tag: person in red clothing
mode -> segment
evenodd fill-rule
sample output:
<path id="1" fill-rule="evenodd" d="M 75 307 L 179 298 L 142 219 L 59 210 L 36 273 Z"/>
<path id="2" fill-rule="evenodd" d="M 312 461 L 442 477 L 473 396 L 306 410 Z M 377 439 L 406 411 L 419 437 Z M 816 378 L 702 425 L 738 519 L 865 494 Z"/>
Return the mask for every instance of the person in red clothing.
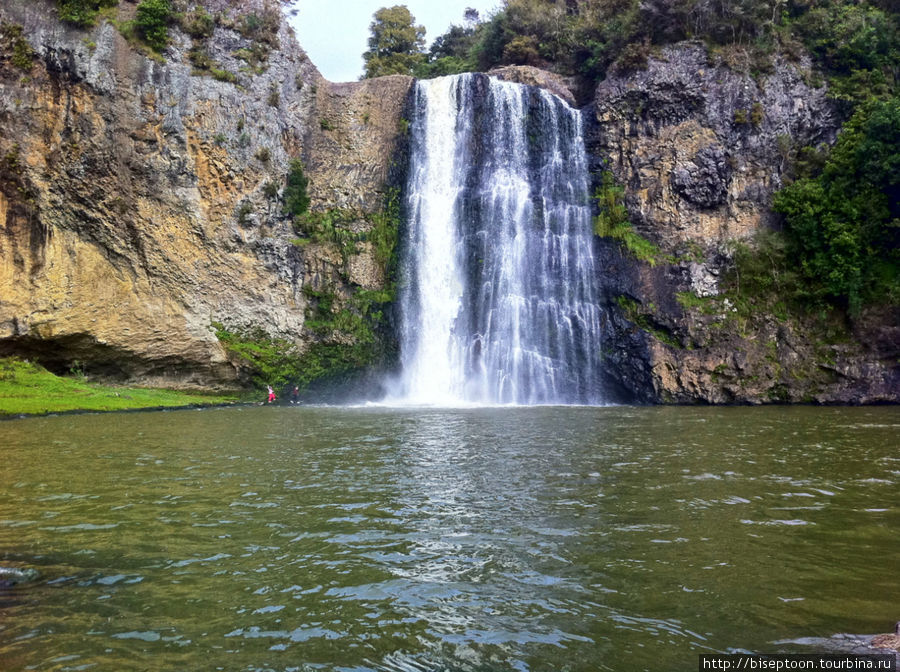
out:
<path id="1" fill-rule="evenodd" d="M 268 392 L 268 398 L 267 403 L 271 403 L 275 401 L 276 400 L 276 396 L 274 391 L 270 384 L 267 386 Z"/>

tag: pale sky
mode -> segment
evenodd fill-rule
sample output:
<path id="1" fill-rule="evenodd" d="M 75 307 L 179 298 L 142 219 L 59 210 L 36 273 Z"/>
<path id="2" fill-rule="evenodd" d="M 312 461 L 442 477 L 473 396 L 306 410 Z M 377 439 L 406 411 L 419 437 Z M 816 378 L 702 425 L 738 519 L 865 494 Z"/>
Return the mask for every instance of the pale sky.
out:
<path id="1" fill-rule="evenodd" d="M 467 7 L 476 8 L 484 19 L 502 4 L 500 0 L 296 0 L 292 6 L 299 11 L 291 20 L 300 44 L 325 78 L 333 82 L 356 81 L 363 72 L 362 53 L 368 49 L 369 28 L 375 11 L 386 6 L 405 4 L 415 18 L 416 23 L 426 27 L 426 40 L 429 46 L 432 40 L 445 32 L 451 24 L 463 25 L 463 13 Z"/>

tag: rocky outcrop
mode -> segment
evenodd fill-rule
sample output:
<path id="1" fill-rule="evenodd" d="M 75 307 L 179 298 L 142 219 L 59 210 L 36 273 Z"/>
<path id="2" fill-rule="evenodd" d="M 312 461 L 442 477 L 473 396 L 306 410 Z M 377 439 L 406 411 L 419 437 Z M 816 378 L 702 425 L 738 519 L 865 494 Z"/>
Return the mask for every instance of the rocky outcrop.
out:
<path id="1" fill-rule="evenodd" d="M 573 93 L 574 84 L 557 74 L 531 66 L 520 66 L 510 65 L 491 70 L 487 74 L 498 79 L 530 86 L 535 86 L 546 90 L 562 99 L 572 107 L 576 107 L 576 99 Z"/>
<path id="2" fill-rule="evenodd" d="M 629 210 L 638 230 L 670 249 L 690 241 L 705 245 L 716 245 L 731 239 L 747 237 L 769 221 L 772 193 L 780 187 L 791 148 L 833 142 L 840 122 L 826 97 L 826 89 L 806 83 L 814 79 L 808 62 L 791 63 L 777 57 L 771 74 L 756 77 L 710 61 L 704 44 L 686 43 L 663 48 L 658 57 L 650 59 L 646 70 L 607 78 L 597 88 L 594 104 L 597 131 L 589 141 L 598 169 L 608 168 L 627 189 Z"/>
<path id="3" fill-rule="evenodd" d="M 209 3 L 210 12 L 220 18 L 201 46 L 207 69 L 197 69 L 197 40 L 173 25 L 170 44 L 161 57 L 125 39 L 112 23 L 128 19 L 135 7 L 123 2 L 117 16 L 85 31 L 58 22 L 52 2 L 13 0 L 0 6 L 0 21 L 19 27 L 33 52 L 26 64 L 16 64 L 7 52 L 0 60 L 0 222 L 0 353 L 32 356 L 56 370 L 66 370 L 77 361 L 91 374 L 155 385 L 217 387 L 235 385 L 239 374 L 216 336 L 214 324 L 285 339 L 303 350 L 313 339 L 305 330 L 306 288 L 326 280 L 338 291 L 352 283 L 377 286 L 384 278 L 365 243 L 341 256 L 328 241 L 299 248 L 289 219 L 282 215 L 280 196 L 291 157 L 301 157 L 308 168 L 313 209 L 352 207 L 362 215 L 380 208 L 379 195 L 388 179 L 394 143 L 401 137 L 400 115 L 411 80 L 402 78 L 335 86 L 325 81 L 296 43 L 275 2 Z M 277 34 L 267 35 L 269 54 L 240 26 L 253 13 L 273 15 Z"/>
<path id="4" fill-rule="evenodd" d="M 635 231 L 660 247 L 653 259 L 641 262 L 610 238 L 597 241 L 607 317 L 605 351 L 609 385 L 623 397 L 654 403 L 768 403 L 772 402 L 871 403 L 900 401 L 900 316 L 889 311 L 872 312 L 855 320 L 852 329 L 758 305 L 749 309 L 720 294 L 724 277 L 731 266 L 735 241 L 749 240 L 758 229 L 772 225 L 771 197 L 781 185 L 791 151 L 797 147 L 833 141 L 840 124 L 822 89 L 806 83 L 816 79 L 807 62 L 792 63 L 777 58 L 772 72 L 755 78 L 711 61 L 703 44 L 686 43 L 666 48 L 640 72 L 610 77 L 598 86 L 593 109 L 596 122 L 587 139 L 596 176 L 608 171 L 624 188 L 626 205 Z"/>
<path id="5" fill-rule="evenodd" d="M 380 208 L 386 186 L 397 182 L 404 170 L 398 151 L 398 138 L 408 133 L 408 122 L 403 115 L 414 79 L 408 76 L 393 75 L 349 83 L 327 84 L 318 87 L 316 94 L 316 112 L 308 148 L 307 172 L 311 179 L 310 193 L 316 203 L 335 208 L 346 208 L 363 212 L 373 212 Z"/>
<path id="6" fill-rule="evenodd" d="M 647 403 L 710 404 L 808 403 L 827 404 L 898 403 L 900 392 L 900 368 L 897 364 L 900 314 L 872 311 L 859 317 L 849 332 L 843 324 L 825 326 L 814 316 L 803 317 L 759 310 L 749 314 L 725 296 L 702 297 L 692 289 L 690 269 L 694 262 L 650 266 L 637 260 L 612 240 L 598 240 L 598 269 L 604 281 L 604 358 L 607 386 L 612 397 L 621 401 L 634 400 Z"/>

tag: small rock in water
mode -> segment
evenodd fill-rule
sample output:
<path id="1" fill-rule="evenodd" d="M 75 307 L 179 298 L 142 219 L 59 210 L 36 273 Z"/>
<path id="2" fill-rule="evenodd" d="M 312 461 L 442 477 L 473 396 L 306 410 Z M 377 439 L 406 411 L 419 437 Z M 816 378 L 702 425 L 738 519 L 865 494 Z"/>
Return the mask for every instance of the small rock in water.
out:
<path id="1" fill-rule="evenodd" d="M 809 637 L 773 642 L 777 645 L 800 645 L 804 647 L 809 647 L 812 651 L 833 654 L 869 655 L 886 654 L 892 653 L 892 649 L 879 648 L 873 645 L 873 641 L 878 635 L 839 633 L 827 638 Z M 897 658 L 894 668 L 895 672 L 900 672 L 900 657 Z"/>
<path id="2" fill-rule="evenodd" d="M 22 568 L 0 567 L 0 589 L 6 588 L 10 588 L 17 585 L 34 581 L 40 576 L 37 570 L 30 568 Z"/>

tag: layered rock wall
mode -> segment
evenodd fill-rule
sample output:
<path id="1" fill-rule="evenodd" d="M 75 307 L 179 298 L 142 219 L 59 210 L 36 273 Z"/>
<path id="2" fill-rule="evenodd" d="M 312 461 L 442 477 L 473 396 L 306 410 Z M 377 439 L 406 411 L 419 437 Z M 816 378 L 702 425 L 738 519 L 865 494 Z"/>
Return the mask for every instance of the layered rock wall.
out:
<path id="1" fill-rule="evenodd" d="M 612 239 L 597 239 L 607 319 L 604 352 L 610 387 L 624 396 L 650 402 L 700 403 L 757 403 L 780 402 L 867 403 L 900 401 L 900 322 L 895 312 L 882 310 L 860 315 L 850 328 L 828 333 L 819 320 L 798 315 L 769 313 L 762 305 L 749 314 L 720 294 L 738 242 L 753 244 L 753 233 L 778 224 L 771 210 L 772 194 L 782 186 L 792 153 L 799 147 L 832 143 L 841 124 L 822 87 L 809 84 L 819 80 L 807 61 L 789 62 L 777 57 L 770 73 L 753 76 L 710 58 L 703 44 L 689 42 L 664 48 L 643 71 L 611 76 L 597 87 L 588 142 L 599 189 L 610 176 L 624 188 L 625 202 L 634 231 L 660 248 L 651 261 L 640 261 Z"/>
<path id="2" fill-rule="evenodd" d="M 712 60 L 703 44 L 689 42 L 663 48 L 658 56 L 650 59 L 646 70 L 611 76 L 598 85 L 593 106 L 597 122 L 591 144 L 596 170 L 609 169 L 627 189 L 629 211 L 637 229 L 669 249 L 692 241 L 705 246 L 719 245 L 731 239 L 748 237 L 770 219 L 771 194 L 781 186 L 791 148 L 833 142 L 840 124 L 823 85 L 814 88 L 815 76 L 808 62 L 787 62 L 777 57 L 771 73 L 754 77 Z"/>
<path id="3" fill-rule="evenodd" d="M 280 194 L 291 157 L 301 157 L 307 166 L 314 209 L 352 205 L 364 213 L 381 207 L 378 195 L 389 176 L 393 144 L 402 133 L 397 124 L 411 79 L 405 78 L 338 86 L 326 83 L 299 47 L 285 21 L 278 22 L 276 48 L 263 63 L 248 64 L 246 57 L 256 45 L 238 29 L 247 12 L 279 11 L 262 3 L 219 3 L 209 9 L 223 17 L 203 45 L 219 76 L 197 72 L 189 59 L 196 42 L 173 25 L 170 44 L 161 58 L 126 40 L 112 23 L 127 21 L 134 7 L 126 3 L 92 29 L 80 30 L 58 22 L 52 2 L 13 0 L 0 6 L 0 22 L 19 27 L 34 53 L 27 68 L 15 63 L 8 52 L 0 60 L 0 255 L 0 352 L 32 356 L 60 371 L 77 363 L 93 374 L 151 384 L 210 387 L 235 385 L 239 373 L 218 341 L 213 325 L 252 330 L 306 346 L 304 287 L 327 277 L 333 283 L 348 283 L 344 260 L 327 245 L 297 247 L 290 221 L 281 214 Z M 358 282 L 381 283 L 365 245 L 351 255 Z"/>

